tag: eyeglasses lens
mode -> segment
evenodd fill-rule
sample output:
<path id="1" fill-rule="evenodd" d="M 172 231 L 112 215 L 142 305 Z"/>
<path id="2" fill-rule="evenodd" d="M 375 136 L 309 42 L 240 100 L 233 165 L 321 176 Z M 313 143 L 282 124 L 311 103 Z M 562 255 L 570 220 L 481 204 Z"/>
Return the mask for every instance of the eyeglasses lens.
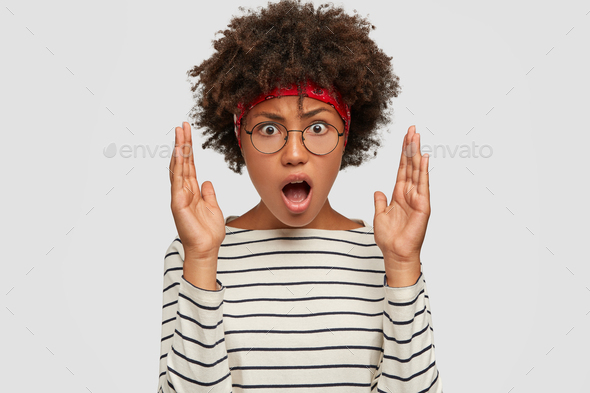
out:
<path id="1" fill-rule="evenodd" d="M 264 153 L 273 153 L 278 151 L 287 143 L 287 130 L 282 124 L 273 122 L 264 122 L 256 125 L 252 131 L 252 142 L 255 148 Z M 303 142 L 309 151 L 315 154 L 322 155 L 330 152 L 337 146 L 339 136 L 336 128 L 326 123 L 315 123 L 307 127 L 303 132 Z"/>

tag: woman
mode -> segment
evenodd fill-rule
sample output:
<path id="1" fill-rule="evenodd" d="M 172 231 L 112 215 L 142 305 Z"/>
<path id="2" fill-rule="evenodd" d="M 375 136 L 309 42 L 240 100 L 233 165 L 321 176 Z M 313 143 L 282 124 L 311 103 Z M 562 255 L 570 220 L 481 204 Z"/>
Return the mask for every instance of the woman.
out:
<path id="1" fill-rule="evenodd" d="M 313 5 L 284 0 L 259 13 L 234 19 L 215 46 L 220 51 L 191 71 L 201 78 L 198 123 L 211 137 L 204 145 L 222 151 L 238 174 L 244 164 L 262 201 L 242 216 L 224 218 L 210 181 L 198 186 L 192 153 L 191 129 L 188 123 L 176 128 L 176 151 L 171 161 L 172 209 L 178 233 L 165 256 L 164 299 L 159 392 L 197 392 L 264 391 L 295 388 L 310 391 L 442 392 L 442 383 L 436 366 L 430 306 L 419 257 L 430 212 L 428 180 L 428 156 L 419 153 L 419 136 L 411 126 L 404 139 L 397 180 L 390 204 L 382 192 L 375 192 L 375 213 L 373 227 L 362 220 L 350 220 L 331 208 L 327 197 L 340 169 L 348 165 L 358 165 L 366 158 L 367 148 L 380 145 L 375 137 L 376 125 L 385 123 L 385 102 L 400 89 L 388 59 L 367 36 L 366 21 L 344 14 L 342 9 L 313 10 Z M 369 62 L 366 70 L 354 65 L 362 59 Z M 353 55 L 349 58 L 341 49 L 345 46 Z"/>

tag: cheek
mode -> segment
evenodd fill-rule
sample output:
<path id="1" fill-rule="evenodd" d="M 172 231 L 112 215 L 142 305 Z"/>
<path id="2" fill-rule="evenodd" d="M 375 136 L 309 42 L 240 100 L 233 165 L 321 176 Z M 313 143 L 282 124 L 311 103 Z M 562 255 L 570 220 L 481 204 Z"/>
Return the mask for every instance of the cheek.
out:
<path id="1" fill-rule="evenodd" d="M 277 180 L 273 175 L 272 168 L 277 165 L 269 160 L 254 158 L 247 162 L 247 171 L 254 186 L 259 194 L 263 194 L 275 188 Z"/>
<path id="2" fill-rule="evenodd" d="M 327 181 L 326 182 L 328 186 L 329 184 L 330 190 L 338 175 L 340 166 L 340 162 L 338 161 L 335 165 L 330 167 L 326 172 Z"/>
<path id="3" fill-rule="evenodd" d="M 342 162 L 342 152 L 338 152 L 337 159 L 334 160 L 334 165 L 332 168 L 332 176 L 334 180 L 334 182 L 338 175 L 339 175 Z"/>
<path id="4" fill-rule="evenodd" d="M 327 195 L 330 191 L 338 175 L 341 162 L 340 158 L 332 160 L 330 160 L 327 162 L 319 162 L 315 167 L 319 169 L 315 173 L 315 184 L 316 192 L 320 192 Z"/>

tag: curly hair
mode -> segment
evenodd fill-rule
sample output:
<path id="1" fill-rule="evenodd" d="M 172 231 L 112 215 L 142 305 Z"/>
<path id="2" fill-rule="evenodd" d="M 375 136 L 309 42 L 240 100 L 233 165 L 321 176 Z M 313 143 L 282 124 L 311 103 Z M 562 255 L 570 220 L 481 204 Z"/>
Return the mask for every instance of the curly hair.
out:
<path id="1" fill-rule="evenodd" d="M 232 18 L 226 30 L 219 30 L 216 34 L 223 33 L 222 37 L 213 41 L 214 54 L 186 74 L 200 79 L 190 88 L 197 103 L 192 109 L 190 117 L 195 121 L 193 125 L 203 129 L 202 135 L 207 137 L 201 148 L 211 148 L 223 154 L 231 170 L 241 175 L 245 163 L 235 136 L 233 114 L 238 114 L 237 102 L 249 102 L 259 95 L 277 86 L 282 87 L 310 79 L 323 88 L 335 87 L 352 110 L 347 147 L 343 155 L 340 170 L 350 166 L 356 166 L 377 155 L 376 149 L 382 145 L 376 130 L 389 122 L 388 104 L 392 97 L 400 93 L 399 77 L 393 73 L 391 59 L 368 36 L 373 25 L 354 10 L 355 15 L 347 15 L 342 7 L 334 7 L 332 3 L 322 4 L 316 10 L 312 3 L 301 4 L 301 0 L 282 0 L 276 3 L 270 3 L 258 13 L 248 9 L 247 15 Z M 303 95 L 299 88 L 299 107 L 302 107 Z"/>

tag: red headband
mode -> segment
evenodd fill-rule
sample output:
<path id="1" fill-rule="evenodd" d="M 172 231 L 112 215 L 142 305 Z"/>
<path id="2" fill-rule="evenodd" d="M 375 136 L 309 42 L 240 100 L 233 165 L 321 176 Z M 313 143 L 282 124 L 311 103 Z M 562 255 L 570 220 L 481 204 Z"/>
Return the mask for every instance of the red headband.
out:
<path id="1" fill-rule="evenodd" d="M 302 88 L 304 96 L 316 99 L 326 103 L 333 107 L 339 114 L 343 121 L 345 126 L 345 146 L 346 146 L 351 118 L 350 109 L 343 99 L 338 91 L 334 90 L 327 91 L 318 86 L 312 81 L 308 79 Z M 234 114 L 234 129 L 240 148 L 241 148 L 240 132 L 239 134 L 241 118 L 247 110 L 249 110 L 262 101 L 282 96 L 298 95 L 297 83 L 290 86 L 283 88 L 276 87 L 268 93 L 264 93 L 260 95 L 255 99 L 246 107 L 242 102 L 238 103 L 238 108 L 240 111 L 239 117 Z"/>

